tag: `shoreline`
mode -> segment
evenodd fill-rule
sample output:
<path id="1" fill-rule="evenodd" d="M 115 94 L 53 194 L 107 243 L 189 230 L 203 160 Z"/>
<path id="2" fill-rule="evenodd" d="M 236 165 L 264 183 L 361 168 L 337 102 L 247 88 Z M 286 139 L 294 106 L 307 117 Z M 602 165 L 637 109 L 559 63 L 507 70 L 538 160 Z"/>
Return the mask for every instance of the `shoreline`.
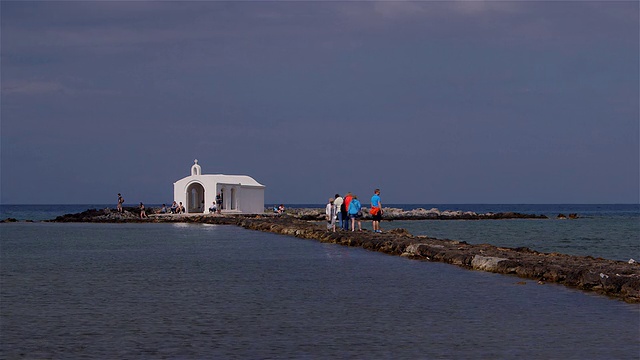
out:
<path id="1" fill-rule="evenodd" d="M 92 209 L 81 213 L 64 215 L 46 222 L 138 223 L 200 223 L 238 226 L 247 229 L 267 232 L 347 246 L 351 246 L 416 260 L 447 263 L 471 270 L 476 270 L 503 274 L 531 280 L 538 284 L 555 283 L 587 292 L 591 292 L 631 303 L 640 303 L 640 263 L 610 260 L 588 256 L 579 256 L 556 253 L 543 253 L 524 247 L 515 248 L 499 247 L 487 244 L 469 244 L 463 241 L 445 240 L 421 236 L 414 236 L 404 229 L 393 229 L 381 234 L 377 234 L 367 230 L 360 232 L 341 231 L 331 232 L 315 222 L 316 218 L 309 219 L 304 215 L 294 216 L 287 214 L 280 216 L 273 214 L 247 215 L 239 214 L 151 214 L 147 219 L 140 219 L 138 215 L 126 210 L 122 215 L 109 209 L 99 210 Z M 527 285 L 526 281 L 519 281 L 518 285 Z"/>

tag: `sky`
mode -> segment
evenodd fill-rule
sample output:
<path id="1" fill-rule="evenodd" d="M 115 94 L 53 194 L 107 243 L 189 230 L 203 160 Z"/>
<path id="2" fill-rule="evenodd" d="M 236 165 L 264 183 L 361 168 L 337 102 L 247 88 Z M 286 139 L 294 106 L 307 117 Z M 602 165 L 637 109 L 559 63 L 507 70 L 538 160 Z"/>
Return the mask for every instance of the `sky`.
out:
<path id="1" fill-rule="evenodd" d="M 383 204 L 504 203 L 640 203 L 639 1 L 460 1 L 456 2 L 350 1 L 156 1 L 0 1 L 1 28 L 0 195 L 1 204 L 70 204 L 115 203 L 119 192 L 130 202 L 160 203 L 173 201 L 173 182 L 189 175 L 193 160 L 197 158 L 204 174 L 249 175 L 266 186 L 265 203 L 321 204 L 336 193 L 352 192 L 367 200 L 380 187 Z"/>

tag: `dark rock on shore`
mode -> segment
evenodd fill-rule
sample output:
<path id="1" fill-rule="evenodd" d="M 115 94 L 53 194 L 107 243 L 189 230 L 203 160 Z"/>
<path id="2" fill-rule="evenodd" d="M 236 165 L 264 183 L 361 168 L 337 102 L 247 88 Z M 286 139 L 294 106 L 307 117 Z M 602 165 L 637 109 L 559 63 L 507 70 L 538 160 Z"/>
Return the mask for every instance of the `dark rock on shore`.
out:
<path id="1" fill-rule="evenodd" d="M 174 222 L 219 224 L 240 226 L 248 229 L 268 232 L 348 246 L 355 246 L 374 251 L 425 261 L 443 262 L 469 269 L 512 275 L 523 278 L 532 279 L 539 283 L 552 282 L 581 290 L 593 292 L 633 303 L 640 303 L 640 264 L 634 261 L 624 262 L 586 256 L 575 256 L 556 253 L 541 253 L 524 247 L 516 248 L 498 247 L 487 244 L 475 245 L 453 240 L 444 240 L 421 236 L 413 236 L 404 229 L 395 229 L 379 234 L 370 231 L 354 232 L 347 231 L 329 232 L 315 222 L 305 221 L 289 215 L 275 216 L 271 214 L 255 215 L 153 215 L 148 219 L 139 219 L 139 215 L 127 209 L 121 214 L 109 209 L 101 210 L 92 209 L 79 214 L 71 214 L 55 218 L 55 222 L 147 222 L 159 223 Z"/>
<path id="2" fill-rule="evenodd" d="M 113 209 L 107 208 L 99 210 L 95 209 L 89 209 L 80 213 L 62 215 L 55 218 L 52 222 L 129 222 L 137 220 L 144 221 L 144 219 L 140 219 L 140 211 L 138 208 L 130 207 L 124 207 L 122 214 Z"/>

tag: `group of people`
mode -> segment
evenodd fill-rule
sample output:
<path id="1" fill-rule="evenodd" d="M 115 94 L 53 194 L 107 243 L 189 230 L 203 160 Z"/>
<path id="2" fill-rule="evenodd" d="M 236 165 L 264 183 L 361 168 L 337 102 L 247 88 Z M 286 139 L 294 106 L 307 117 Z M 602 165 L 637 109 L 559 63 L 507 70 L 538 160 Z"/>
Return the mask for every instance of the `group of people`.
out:
<path id="1" fill-rule="evenodd" d="M 123 209 L 124 199 L 120 192 L 116 195 L 118 196 L 116 209 L 118 213 L 123 213 L 124 211 Z M 140 218 L 147 218 L 146 210 L 145 206 L 141 201 L 138 207 L 140 211 Z"/>
<path id="2" fill-rule="evenodd" d="M 209 208 L 209 212 L 211 213 L 214 213 L 221 214 L 222 207 L 223 201 L 222 195 L 219 192 L 216 196 L 215 202 L 214 200 L 212 204 L 213 205 Z"/>
<path id="3" fill-rule="evenodd" d="M 158 213 L 162 214 L 166 214 L 170 211 L 171 214 L 182 214 L 187 212 L 182 202 L 176 203 L 178 202 L 174 201 L 169 209 L 164 203 L 158 212 Z M 220 215 L 223 201 L 221 194 L 218 194 L 213 204 L 209 209 L 210 212 L 216 212 Z M 123 209 L 124 199 L 120 192 L 116 195 L 118 196 L 116 211 L 120 213 L 124 211 Z M 147 217 L 145 205 L 141 201 L 138 207 L 140 211 L 140 217 L 143 218 Z M 283 212 L 285 206 L 281 205 Z"/>
<path id="4" fill-rule="evenodd" d="M 182 203 L 183 202 L 179 202 L 179 204 L 175 201 L 174 200 L 170 209 L 172 214 L 177 214 L 184 213 L 186 212 L 185 208 Z"/>
<path id="5" fill-rule="evenodd" d="M 220 194 L 218 194 L 215 201 L 214 201 L 209 209 L 209 213 L 216 213 L 220 214 L 222 207 L 222 198 Z M 170 208 L 170 214 L 182 214 L 187 212 L 182 202 L 178 203 L 174 200 Z M 159 213 L 164 214 L 168 212 L 168 211 L 164 203 Z"/>
<path id="6" fill-rule="evenodd" d="M 330 198 L 326 208 L 327 229 L 336 232 L 336 220 L 340 229 L 355 231 L 356 223 L 359 231 L 362 231 L 362 223 L 361 219 L 363 219 L 362 206 L 356 195 L 348 192 L 343 199 L 338 193 L 334 198 Z M 380 222 L 382 215 L 382 207 L 379 189 L 375 189 L 374 194 L 371 199 L 371 207 L 369 211 L 372 217 L 373 232 L 381 233 Z M 220 215 L 223 201 L 221 194 L 218 194 L 209 211 Z M 172 214 L 180 214 L 186 212 L 185 208 L 181 202 L 173 201 L 170 210 Z M 117 211 L 123 213 L 123 208 L 124 198 L 118 192 Z M 139 205 L 140 213 L 140 218 L 147 218 L 146 211 L 144 204 L 141 201 Z M 285 206 L 281 204 L 273 209 L 274 213 L 281 214 L 285 213 Z M 166 213 L 167 209 L 164 203 L 159 213 Z"/>
<path id="7" fill-rule="evenodd" d="M 124 199 L 120 192 L 116 195 L 118 196 L 116 209 L 118 213 L 123 213 L 124 211 L 123 209 Z M 141 201 L 138 207 L 140 211 L 140 218 L 147 218 L 146 211 L 144 204 Z"/>
<path id="8" fill-rule="evenodd" d="M 285 213 L 285 206 L 282 204 L 281 204 L 278 206 L 274 205 L 273 209 L 273 213 L 276 214 L 281 215 Z"/>
<path id="9" fill-rule="evenodd" d="M 362 231 L 362 220 L 363 216 L 362 209 L 362 205 L 355 194 L 348 192 L 343 199 L 339 194 L 335 194 L 335 198 L 330 198 L 326 206 L 326 211 L 327 229 L 336 232 L 336 220 L 338 223 L 338 227 L 343 230 L 348 230 L 355 231 L 357 222 L 358 227 L 358 231 Z M 377 233 L 381 233 L 380 222 L 383 214 L 380 193 L 380 189 L 375 189 L 374 194 L 371 199 L 371 207 L 369 212 L 372 217 L 372 223 L 373 231 Z"/>

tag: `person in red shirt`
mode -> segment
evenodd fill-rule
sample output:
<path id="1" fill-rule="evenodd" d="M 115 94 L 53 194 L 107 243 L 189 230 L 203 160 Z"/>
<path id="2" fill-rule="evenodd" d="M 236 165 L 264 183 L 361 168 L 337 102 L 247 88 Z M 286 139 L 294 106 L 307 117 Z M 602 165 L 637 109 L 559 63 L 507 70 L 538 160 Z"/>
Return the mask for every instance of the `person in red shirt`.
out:
<path id="1" fill-rule="evenodd" d="M 345 195 L 343 203 L 341 207 L 342 219 L 344 220 L 342 226 L 343 230 L 348 230 L 349 226 L 348 207 L 353 197 L 352 193 L 350 192 L 349 192 Z"/>

